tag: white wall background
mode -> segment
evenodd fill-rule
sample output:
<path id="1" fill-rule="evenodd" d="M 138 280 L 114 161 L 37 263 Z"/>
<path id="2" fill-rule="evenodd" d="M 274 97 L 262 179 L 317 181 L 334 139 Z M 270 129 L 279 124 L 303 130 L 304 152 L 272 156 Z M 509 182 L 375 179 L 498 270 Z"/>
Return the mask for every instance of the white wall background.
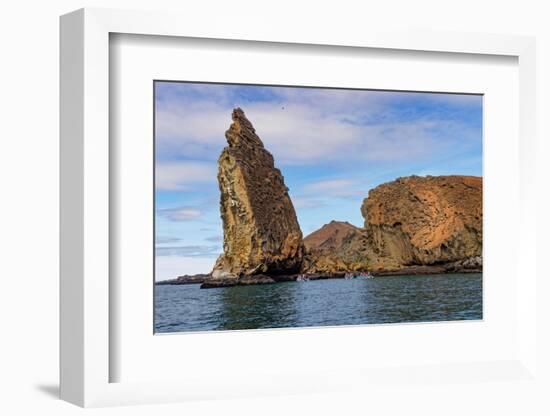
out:
<path id="1" fill-rule="evenodd" d="M 237 0 L 226 1 L 114 0 L 109 1 L 22 0 L 3 2 L 0 13 L 0 145 L 0 183 L 2 194 L 0 205 L 0 269 L 2 276 L 0 291 L 1 340 L 0 345 L 0 413 L 8 415 L 41 413 L 62 415 L 81 413 L 81 409 L 57 400 L 58 352 L 58 16 L 83 6 L 143 9 L 177 10 L 195 14 L 207 26 L 213 13 L 221 15 L 243 25 L 260 25 L 265 19 L 281 21 L 281 31 L 288 25 L 323 25 L 328 33 L 350 25 L 360 27 L 378 25 L 464 31 L 534 35 L 538 36 L 538 84 L 539 176 L 540 203 L 539 258 L 541 269 L 550 247 L 543 236 L 549 232 L 548 216 L 550 112 L 550 13 L 544 0 L 468 0 L 452 1 L 432 0 L 326 1 L 304 2 L 280 0 L 268 2 Z M 240 414 L 375 414 L 520 414 L 533 415 L 550 413 L 542 392 L 503 383 L 480 387 L 466 385 L 434 386 L 427 393 L 424 388 L 413 389 L 406 397 L 393 397 L 390 387 L 383 396 L 371 397 L 367 391 L 360 397 L 340 393 L 332 395 L 272 398 L 93 410 L 97 414 Z M 548 371 L 550 302 L 546 299 L 550 294 L 548 279 L 538 285 L 540 312 L 541 365 Z"/>

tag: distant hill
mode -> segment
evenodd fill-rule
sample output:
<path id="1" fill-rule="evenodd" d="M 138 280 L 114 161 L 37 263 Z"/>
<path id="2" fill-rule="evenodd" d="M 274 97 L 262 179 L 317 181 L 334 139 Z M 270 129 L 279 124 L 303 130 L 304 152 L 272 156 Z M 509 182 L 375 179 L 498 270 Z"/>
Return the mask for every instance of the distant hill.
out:
<path id="1" fill-rule="evenodd" d="M 339 247 L 346 238 L 359 231 L 359 228 L 347 222 L 342 222 L 333 220 L 328 224 L 323 225 L 322 227 L 305 237 L 303 241 L 306 249 L 333 249 Z"/>
<path id="2" fill-rule="evenodd" d="M 303 241 L 306 249 L 306 256 L 304 257 L 303 270 L 309 273 L 319 273 L 368 270 L 366 243 L 366 236 L 363 230 L 347 222 L 332 221 L 325 225 L 318 230 L 305 237 Z"/>

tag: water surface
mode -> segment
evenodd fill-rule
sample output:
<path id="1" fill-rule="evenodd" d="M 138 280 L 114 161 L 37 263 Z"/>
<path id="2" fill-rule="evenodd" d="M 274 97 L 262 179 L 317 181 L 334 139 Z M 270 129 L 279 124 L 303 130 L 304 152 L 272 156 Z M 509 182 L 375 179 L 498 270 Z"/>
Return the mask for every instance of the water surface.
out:
<path id="1" fill-rule="evenodd" d="M 155 285 L 155 332 L 172 332 L 295 327 L 438 321 L 467 320 L 482 320 L 482 274 L 444 274 L 431 275 L 379 277 L 366 280 L 329 279 L 306 282 L 291 282 L 263 285 L 208 289 L 200 289 L 200 285 Z"/>

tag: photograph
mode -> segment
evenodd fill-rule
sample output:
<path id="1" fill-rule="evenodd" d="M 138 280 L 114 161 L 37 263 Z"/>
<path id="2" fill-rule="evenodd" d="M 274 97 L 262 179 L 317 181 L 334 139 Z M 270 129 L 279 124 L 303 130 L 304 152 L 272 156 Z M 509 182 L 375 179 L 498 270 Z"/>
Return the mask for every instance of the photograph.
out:
<path id="1" fill-rule="evenodd" d="M 241 84 L 154 80 L 154 133 L 154 333 L 242 330 L 483 320 L 483 95 L 475 94 L 320 87 Z"/>

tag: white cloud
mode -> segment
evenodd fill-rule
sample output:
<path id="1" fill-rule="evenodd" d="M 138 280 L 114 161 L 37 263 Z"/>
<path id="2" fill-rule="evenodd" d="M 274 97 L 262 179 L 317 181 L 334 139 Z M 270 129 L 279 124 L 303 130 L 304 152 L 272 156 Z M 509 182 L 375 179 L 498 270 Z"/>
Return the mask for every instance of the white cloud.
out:
<path id="1" fill-rule="evenodd" d="M 316 162 L 338 158 L 345 150 L 361 144 L 361 128 L 329 116 L 323 116 L 317 108 L 300 105 L 285 106 L 284 110 L 279 106 L 263 104 L 249 107 L 246 112 L 266 146 L 275 156 L 280 163 L 305 163 Z"/>
<path id="2" fill-rule="evenodd" d="M 203 273 L 208 273 L 212 271 L 215 262 L 215 258 L 188 257 L 178 256 L 157 256 L 155 260 L 156 265 L 155 270 L 155 280 L 158 281 L 172 279 L 185 274 L 191 275 Z"/>
<path id="3" fill-rule="evenodd" d="M 322 207 L 326 205 L 326 203 L 318 199 L 318 198 L 300 195 L 301 196 L 292 196 L 292 201 L 293 205 L 296 209 L 300 209 L 317 208 Z"/>
<path id="4" fill-rule="evenodd" d="M 157 110 L 156 125 L 156 131 L 157 137 L 162 137 L 162 140 L 171 144 L 176 144 L 182 138 L 187 138 L 191 140 L 199 140 L 204 144 L 214 144 L 221 140 L 224 141 L 224 133 L 227 129 L 231 121 L 231 112 L 214 102 L 210 103 L 201 101 L 188 104 L 174 103 L 174 107 Z"/>
<path id="5" fill-rule="evenodd" d="M 158 247 L 155 248 L 156 256 L 172 256 L 195 257 L 208 257 L 217 256 L 221 251 L 220 247 L 212 245 L 188 245 L 186 246 Z"/>
<path id="6" fill-rule="evenodd" d="M 430 101 L 443 103 L 449 105 L 460 107 L 467 107 L 480 106 L 482 102 L 482 95 L 466 94 L 458 94 L 438 93 L 426 94 Z"/>
<path id="7" fill-rule="evenodd" d="M 478 140 L 478 129 L 469 128 L 462 122 L 445 118 L 437 119 L 437 114 L 404 118 L 393 112 L 392 103 L 418 99 L 419 94 L 368 91 L 359 93 L 351 90 L 311 89 L 306 93 L 299 88 L 275 88 L 270 91 L 275 96 L 269 101 L 246 102 L 239 103 L 225 88 L 210 86 L 202 89 L 197 87 L 195 93 L 189 96 L 173 95 L 157 109 L 157 146 L 159 158 L 167 158 L 182 155 L 199 159 L 212 159 L 217 157 L 226 143 L 224 134 L 231 122 L 230 116 L 233 106 L 240 105 L 256 128 L 258 134 L 279 165 L 317 163 L 346 160 L 367 161 L 403 161 L 449 151 L 457 141 L 463 141 L 473 137 Z M 424 94 L 425 100 L 452 106 L 459 109 L 479 104 L 480 97 L 443 94 Z"/>
<path id="8" fill-rule="evenodd" d="M 155 240 L 156 244 L 166 244 L 175 243 L 181 241 L 181 239 L 176 237 L 158 236 L 157 236 Z"/>
<path id="9" fill-rule="evenodd" d="M 173 221 L 188 221 L 198 219 L 202 214 L 201 210 L 193 207 L 182 207 L 178 208 L 161 209 L 157 210 L 158 214 L 167 219 Z"/>
<path id="10" fill-rule="evenodd" d="M 256 103 L 242 107 L 269 151 L 273 153 L 279 163 L 307 163 L 332 158 L 342 153 L 343 148 L 360 145 L 361 140 L 361 131 L 359 127 L 334 118 L 321 116 L 315 108 L 302 105 L 287 106 L 284 110 L 277 104 Z M 205 107 L 194 105 L 186 111 L 178 110 L 159 111 L 157 125 L 157 146 L 159 157 L 171 157 L 184 155 L 188 157 L 203 158 L 217 157 L 226 144 L 224 134 L 231 122 L 230 117 L 232 107 L 224 107 L 213 105 Z"/>
<path id="11" fill-rule="evenodd" d="M 201 162 L 179 161 L 181 162 L 163 162 L 157 163 L 155 172 L 156 190 L 183 191 L 192 189 L 193 185 L 211 182 L 216 182 L 217 168 L 215 163 Z"/>
<path id="12" fill-rule="evenodd" d="M 363 184 L 356 180 L 350 179 L 330 179 L 328 180 L 323 180 L 310 183 L 305 186 L 304 190 L 306 193 L 318 195 L 322 197 L 347 197 L 360 195 L 364 195 L 364 184 Z"/>

